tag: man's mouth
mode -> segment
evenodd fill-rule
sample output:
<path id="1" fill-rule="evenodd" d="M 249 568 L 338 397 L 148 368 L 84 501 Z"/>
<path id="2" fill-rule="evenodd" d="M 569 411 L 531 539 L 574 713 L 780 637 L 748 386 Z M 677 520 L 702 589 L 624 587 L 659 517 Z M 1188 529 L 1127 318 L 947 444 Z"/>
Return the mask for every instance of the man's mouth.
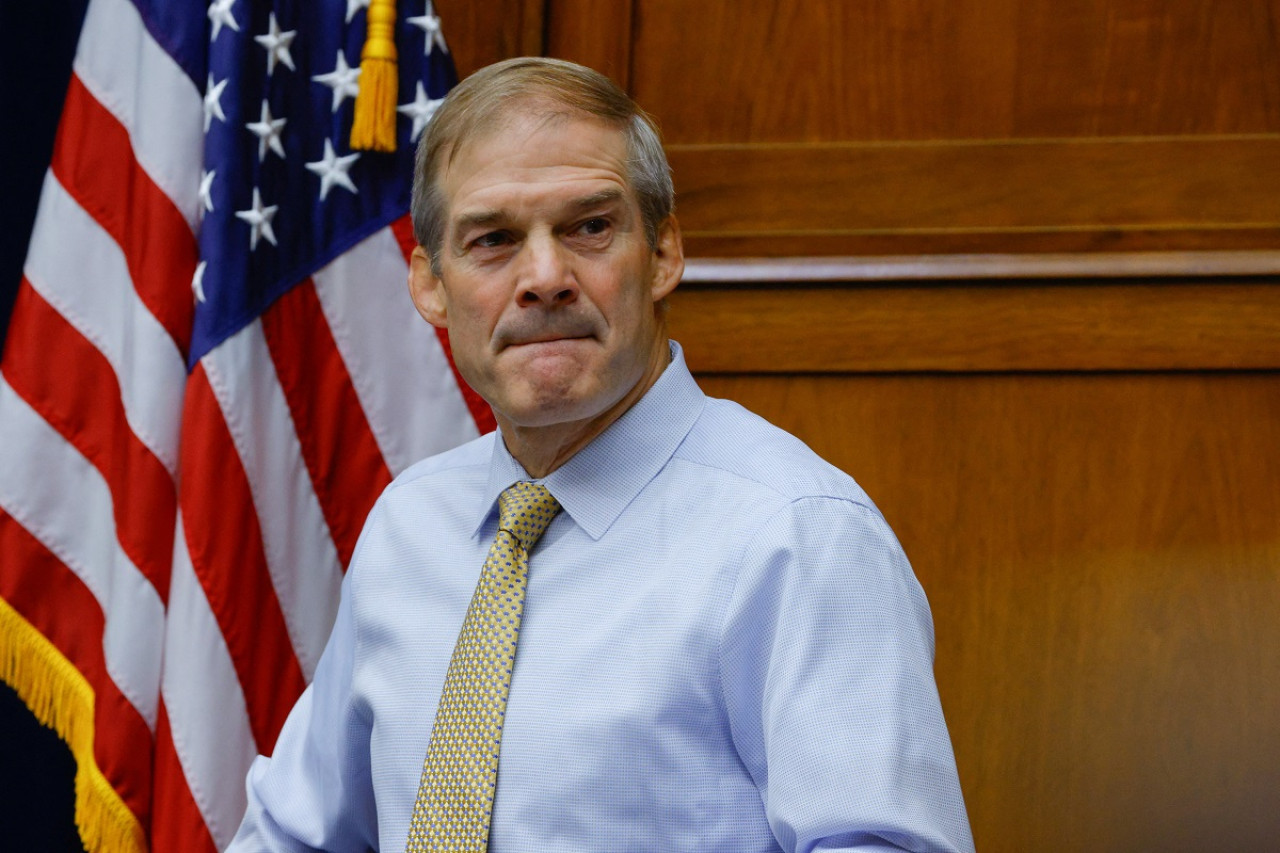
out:
<path id="1" fill-rule="evenodd" d="M 498 335 L 497 341 L 501 349 L 522 346 L 527 346 L 592 339 L 596 337 L 594 328 L 587 322 L 563 322 L 558 324 L 531 324 L 525 328 L 512 328 Z"/>
<path id="2" fill-rule="evenodd" d="M 590 339 L 590 336 L 570 336 L 558 335 L 556 336 L 542 336 L 510 342 L 503 348 L 517 351 L 524 350 L 534 354 L 541 350 L 551 354 L 558 350 Z"/>

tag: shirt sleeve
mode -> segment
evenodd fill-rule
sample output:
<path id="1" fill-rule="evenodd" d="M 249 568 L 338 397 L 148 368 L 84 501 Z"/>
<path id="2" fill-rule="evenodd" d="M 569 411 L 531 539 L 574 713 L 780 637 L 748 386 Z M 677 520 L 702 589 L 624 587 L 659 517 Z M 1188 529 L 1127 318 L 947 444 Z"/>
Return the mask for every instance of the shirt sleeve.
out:
<path id="1" fill-rule="evenodd" d="M 366 716 L 353 698 L 353 674 L 356 648 L 351 599 L 354 569 L 344 578 L 340 603 L 334 627 L 312 681 L 289 714 L 270 757 L 256 757 L 246 778 L 247 810 L 238 831 L 226 853 L 260 853 L 282 851 L 323 851 L 360 853 L 377 847 L 376 813 L 370 767 L 369 728 Z"/>
<path id="2" fill-rule="evenodd" d="M 835 498 L 806 498 L 791 503 L 759 528 L 746 550 L 724 624 L 721 655 L 723 689 L 735 743 L 760 792 L 772 831 L 784 850 L 913 851 L 971 853 L 973 846 L 952 751 L 933 676 L 933 625 L 927 601 L 892 531 L 874 508 Z"/>

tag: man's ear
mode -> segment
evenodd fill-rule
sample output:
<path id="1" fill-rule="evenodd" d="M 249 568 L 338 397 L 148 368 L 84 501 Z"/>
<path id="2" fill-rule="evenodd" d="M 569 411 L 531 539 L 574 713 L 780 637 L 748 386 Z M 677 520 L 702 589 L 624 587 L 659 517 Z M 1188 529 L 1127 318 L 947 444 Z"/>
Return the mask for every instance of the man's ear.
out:
<path id="1" fill-rule="evenodd" d="M 420 315 L 430 324 L 439 328 L 447 328 L 447 298 L 441 281 L 432 270 L 429 256 L 423 246 L 417 246 L 412 251 L 409 264 L 408 283 L 411 298 Z"/>
<path id="2" fill-rule="evenodd" d="M 669 216 L 659 225 L 654 255 L 655 265 L 651 289 L 653 301 L 658 302 L 670 294 L 680 282 L 684 269 L 683 243 L 679 224 L 674 214 Z"/>

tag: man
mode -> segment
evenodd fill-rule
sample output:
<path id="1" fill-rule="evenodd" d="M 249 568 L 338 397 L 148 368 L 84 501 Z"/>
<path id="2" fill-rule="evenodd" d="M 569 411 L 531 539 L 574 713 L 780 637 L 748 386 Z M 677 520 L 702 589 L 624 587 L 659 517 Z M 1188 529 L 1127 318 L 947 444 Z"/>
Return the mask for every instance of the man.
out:
<path id="1" fill-rule="evenodd" d="M 447 330 L 458 369 L 493 408 L 500 431 L 411 467 L 391 485 L 372 511 L 347 576 L 336 626 L 313 683 L 290 716 L 271 759 L 258 758 L 248 777 L 249 807 L 233 850 L 412 850 L 581 851 L 973 850 L 932 669 L 933 635 L 927 603 L 891 530 L 859 487 L 796 440 L 729 402 L 704 398 L 666 332 L 664 299 L 681 279 L 684 258 L 667 165 L 655 130 L 636 105 L 603 76 L 566 62 L 522 58 L 483 69 L 451 92 L 420 143 L 414 193 L 415 249 L 408 284 L 425 320 Z"/>

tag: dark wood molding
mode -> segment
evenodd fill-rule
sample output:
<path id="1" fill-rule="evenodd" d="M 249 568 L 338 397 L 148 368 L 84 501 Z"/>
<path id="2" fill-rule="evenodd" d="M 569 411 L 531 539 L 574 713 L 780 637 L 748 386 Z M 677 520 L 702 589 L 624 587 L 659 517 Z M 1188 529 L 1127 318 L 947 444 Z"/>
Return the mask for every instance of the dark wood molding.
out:
<path id="1" fill-rule="evenodd" d="M 685 284 L 749 284 L 795 282 L 852 282 L 1046 279 L 1182 279 L 1280 276 L 1280 251 L 1118 252 L 1018 254 L 967 254 L 911 256 L 873 256 L 761 258 L 686 258 Z"/>
<path id="2" fill-rule="evenodd" d="M 1012 140 L 966 140 L 884 143 L 669 145 L 678 196 L 678 211 L 692 255 L 753 256 L 1065 252 L 1088 250 L 1280 250 L 1280 134 L 1231 136 Z"/>
<path id="3" fill-rule="evenodd" d="M 1280 369 L 1280 286 L 1256 282 L 1104 283 L 1074 284 L 1040 281 L 1018 286 L 1007 283 L 948 283 L 830 286 L 791 284 L 737 288 L 705 287 L 680 288 L 671 296 L 670 331 L 684 346 L 693 371 L 708 373 L 858 373 L 1247 370 Z"/>

